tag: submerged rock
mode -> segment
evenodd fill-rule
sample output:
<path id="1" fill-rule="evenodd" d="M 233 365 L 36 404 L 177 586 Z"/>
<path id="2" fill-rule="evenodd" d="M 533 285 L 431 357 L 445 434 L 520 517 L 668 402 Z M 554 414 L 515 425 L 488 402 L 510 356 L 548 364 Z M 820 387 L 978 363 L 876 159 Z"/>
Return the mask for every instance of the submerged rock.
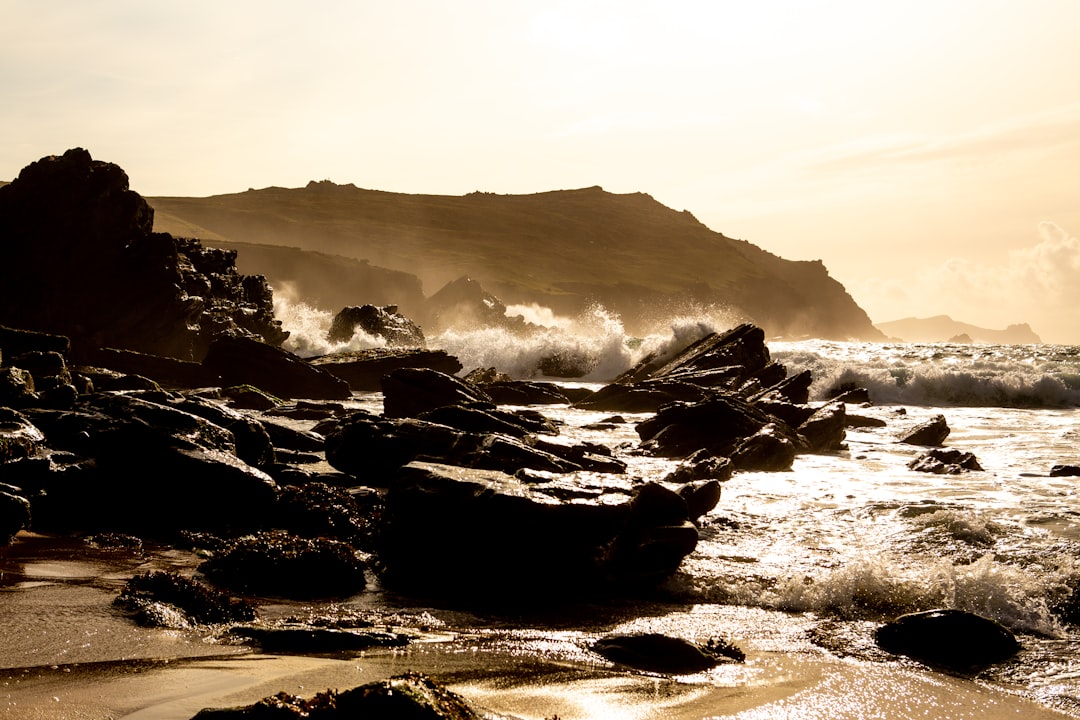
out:
<path id="1" fill-rule="evenodd" d="M 218 585 L 250 594 L 304 599 L 348 596 L 365 588 L 365 563 L 352 546 L 342 542 L 325 538 L 307 539 L 280 531 L 271 531 L 241 538 L 200 566 L 200 571 Z"/>
<path id="2" fill-rule="evenodd" d="M 465 699 L 425 676 L 417 673 L 410 673 L 341 691 L 329 690 L 307 699 L 282 692 L 245 707 L 201 710 L 192 720 L 288 720 L 292 718 L 314 720 L 353 720 L 361 717 L 367 720 L 480 720 L 484 716 L 475 711 Z"/>
<path id="3" fill-rule="evenodd" d="M 956 670 L 976 670 L 1012 657 L 1022 648 L 1009 630 L 990 619 L 964 611 L 949 609 L 939 609 L 903 615 L 875 630 L 875 639 L 879 647 L 888 652 L 908 656 L 925 663 Z"/>
<path id="4" fill-rule="evenodd" d="M 252 603 L 232 597 L 191 578 L 172 572 L 155 571 L 134 576 L 125 585 L 114 603 L 133 614 L 140 624 L 153 627 L 183 627 L 198 625 L 251 621 L 256 617 L 255 607 Z"/>
<path id="5" fill-rule="evenodd" d="M 317 627 L 296 623 L 288 623 L 283 625 L 271 626 L 248 625 L 235 627 L 230 630 L 231 634 L 258 644 L 263 651 L 269 653 L 302 654 L 317 654 L 351 652 L 360 652 L 376 647 L 402 647 L 409 643 L 408 635 L 377 630 L 363 630 Z"/>
<path id="6" fill-rule="evenodd" d="M 657 633 L 638 633 L 634 634 L 612 635 L 599 639 L 590 646 L 591 650 L 613 662 L 641 670 L 669 674 L 685 674 L 701 672 L 723 663 L 742 662 L 746 659 L 744 653 L 732 644 L 715 638 L 704 645 Z"/>
<path id="7" fill-rule="evenodd" d="M 916 471 L 937 474 L 960 474 L 966 471 L 980 471 L 984 470 L 973 453 L 952 449 L 934 448 L 924 453 L 907 464 L 909 468 Z"/>
<path id="8" fill-rule="evenodd" d="M 929 446 L 941 446 L 951 432 L 943 415 L 939 414 L 926 421 L 904 431 L 897 440 L 901 443 Z"/>

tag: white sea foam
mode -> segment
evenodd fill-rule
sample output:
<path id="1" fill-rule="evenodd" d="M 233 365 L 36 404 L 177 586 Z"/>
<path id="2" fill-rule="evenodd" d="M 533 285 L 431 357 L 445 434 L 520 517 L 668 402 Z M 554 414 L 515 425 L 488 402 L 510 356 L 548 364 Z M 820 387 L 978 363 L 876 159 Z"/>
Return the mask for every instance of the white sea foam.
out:
<path id="1" fill-rule="evenodd" d="M 932 406 L 1051 407 L 1080 407 L 1080 356 L 1076 347 L 1040 345 L 1020 346 L 979 346 L 936 344 L 882 344 L 809 341 L 801 343 L 771 343 L 770 349 L 774 358 L 787 366 L 790 373 L 810 368 L 814 379 L 811 392 L 816 399 L 824 399 L 831 389 L 846 383 L 867 388 L 874 402 Z"/>
<path id="2" fill-rule="evenodd" d="M 367 334 L 359 328 L 349 342 L 337 343 L 329 341 L 328 334 L 334 314 L 293 299 L 288 293 L 275 290 L 274 309 L 276 318 L 282 322 L 282 328 L 290 333 L 283 347 L 301 357 L 312 357 L 335 352 L 364 349 L 385 346 L 385 339 Z"/>

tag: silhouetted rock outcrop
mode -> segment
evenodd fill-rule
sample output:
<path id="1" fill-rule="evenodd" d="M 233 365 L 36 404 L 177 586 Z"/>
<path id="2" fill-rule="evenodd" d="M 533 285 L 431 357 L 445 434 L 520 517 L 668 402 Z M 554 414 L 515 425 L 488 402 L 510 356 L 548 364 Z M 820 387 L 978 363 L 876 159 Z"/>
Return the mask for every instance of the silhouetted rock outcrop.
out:
<path id="1" fill-rule="evenodd" d="M 426 348 L 426 341 L 422 329 L 414 322 L 398 312 L 396 306 L 377 307 L 371 304 L 367 305 L 345 307 L 334 316 L 327 339 L 338 344 L 350 341 L 358 328 L 369 335 L 382 338 L 391 346 L 415 348 Z"/>
<path id="2" fill-rule="evenodd" d="M 0 189 L 0 324 L 68 336 L 74 360 L 98 348 L 112 347 L 189 360 L 200 360 L 212 339 L 228 332 L 256 336 L 277 345 L 287 337 L 273 317 L 270 290 L 263 278 L 238 275 L 233 264 L 236 255 L 153 231 L 153 210 L 140 195 L 129 189 L 127 174 L 114 164 L 93 160 L 85 149 L 72 149 L 60 156 L 46 157 L 25 167 L 14 181 Z"/>

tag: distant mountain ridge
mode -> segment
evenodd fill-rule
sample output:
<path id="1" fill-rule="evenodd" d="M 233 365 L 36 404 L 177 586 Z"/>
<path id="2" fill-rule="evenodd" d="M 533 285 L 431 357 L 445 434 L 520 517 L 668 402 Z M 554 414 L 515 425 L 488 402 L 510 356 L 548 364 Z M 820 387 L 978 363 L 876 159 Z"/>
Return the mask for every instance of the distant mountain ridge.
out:
<path id="1" fill-rule="evenodd" d="M 275 187 L 203 198 L 171 197 L 147 198 L 155 210 L 155 229 L 181 236 L 195 235 L 208 244 L 222 243 L 284 247 L 323 254 L 319 262 L 337 256 L 420 277 L 428 296 L 456 278 L 469 275 L 508 304 L 536 302 L 568 315 L 597 302 L 619 313 L 630 332 L 699 308 L 718 308 L 762 326 L 770 335 L 822 337 L 840 339 L 883 339 L 866 314 L 819 261 L 789 261 L 708 228 L 686 211 L 674 211 L 644 193 L 614 194 L 597 187 L 522 195 L 505 195 L 477 192 L 462 196 L 415 195 L 370 190 L 324 181 L 293 189 Z M 321 304 L 318 282 L 297 289 L 310 303 Z M 292 282 L 287 266 L 266 274 L 272 284 Z M 368 302 L 358 286 L 352 304 Z M 245 267 L 243 248 L 237 266 Z"/>
<path id="2" fill-rule="evenodd" d="M 946 315 L 920 319 L 912 317 L 899 320 L 875 324 L 877 328 L 887 335 L 908 342 L 946 342 L 953 341 L 1002 344 L 1038 344 L 1043 342 L 1027 323 L 1010 325 L 1003 330 L 992 330 L 957 321 Z"/>

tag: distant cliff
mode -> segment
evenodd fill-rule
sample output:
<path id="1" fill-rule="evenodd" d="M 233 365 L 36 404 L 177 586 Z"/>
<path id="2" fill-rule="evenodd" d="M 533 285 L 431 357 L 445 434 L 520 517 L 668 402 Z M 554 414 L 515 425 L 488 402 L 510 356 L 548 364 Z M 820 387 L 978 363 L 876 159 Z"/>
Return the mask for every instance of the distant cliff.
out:
<path id="1" fill-rule="evenodd" d="M 770 335 L 805 336 L 845 339 L 883 339 L 868 317 L 820 262 L 798 262 L 781 259 L 747 242 L 731 239 L 706 227 L 689 213 L 672 210 L 645 194 L 612 194 L 597 187 L 522 195 L 475 193 L 463 196 L 412 195 L 369 190 L 322 181 L 298 189 L 270 188 L 204 198 L 162 197 L 149 199 L 156 212 L 156 229 L 177 234 L 194 234 L 208 242 L 288 247 L 321 253 L 320 263 L 335 255 L 421 277 L 427 296 L 458 277 L 469 275 L 508 304 L 537 302 L 565 314 L 597 302 L 619 313 L 629 332 L 642 332 L 672 316 L 710 308 L 763 326 Z M 304 282 L 307 301 L 336 310 L 342 297 L 323 298 L 330 288 L 318 289 L 321 282 Z M 350 288 L 350 303 L 391 302 L 407 307 L 410 298 L 366 298 L 361 287 Z M 276 284 L 299 267 L 275 271 L 261 264 L 257 271 Z M 247 250 L 233 244 L 239 251 L 238 263 L 243 267 Z"/>
<path id="2" fill-rule="evenodd" d="M 924 319 L 910 318 L 876 324 L 877 328 L 890 337 L 909 342 L 964 342 L 1006 344 L 1037 344 L 1043 342 L 1027 323 L 1010 325 L 1003 330 L 992 330 L 956 321 L 944 314 Z"/>

